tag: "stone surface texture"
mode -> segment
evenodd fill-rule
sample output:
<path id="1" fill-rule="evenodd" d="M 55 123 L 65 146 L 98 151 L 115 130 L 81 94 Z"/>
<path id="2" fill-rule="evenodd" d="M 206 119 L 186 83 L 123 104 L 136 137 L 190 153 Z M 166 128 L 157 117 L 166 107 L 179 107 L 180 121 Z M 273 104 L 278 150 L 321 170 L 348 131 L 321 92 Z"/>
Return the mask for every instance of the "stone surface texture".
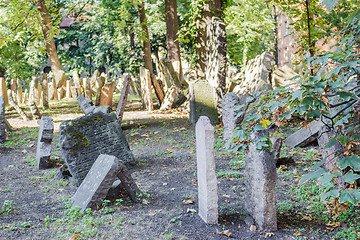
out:
<path id="1" fill-rule="evenodd" d="M 317 139 L 320 130 L 324 124 L 319 120 L 315 120 L 307 125 L 307 127 L 304 127 L 297 131 L 292 134 L 285 139 L 284 142 L 288 147 L 292 148 L 299 147 L 303 147 L 310 143 L 311 142 Z"/>
<path id="2" fill-rule="evenodd" d="M 4 97 L 2 94 L 0 97 L 0 143 L 5 143 L 6 139 L 6 128 L 5 111 L 5 104 Z"/>
<path id="3" fill-rule="evenodd" d="M 150 111 L 154 110 L 153 109 L 152 90 L 151 85 L 151 78 L 149 70 L 143 67 L 140 67 L 140 74 L 141 88 L 141 92 L 143 107 Z"/>
<path id="4" fill-rule="evenodd" d="M 265 130 L 254 132 L 252 136 L 252 141 L 249 146 L 249 151 L 245 158 L 245 183 L 246 187 L 245 194 L 245 209 L 250 216 L 254 219 L 259 230 L 263 231 L 277 231 L 276 199 L 276 187 L 277 175 L 275 162 L 272 153 L 267 149 L 258 151 L 256 145 L 259 140 L 260 136 L 268 136 L 268 132 Z"/>
<path id="5" fill-rule="evenodd" d="M 196 145 L 197 167 L 198 189 L 199 212 L 199 216 L 208 224 L 218 224 L 218 194 L 217 179 L 215 169 L 214 136 L 214 128 L 211 124 L 209 118 L 204 116 L 201 116 L 196 124 Z"/>
<path id="6" fill-rule="evenodd" d="M 36 157 L 37 165 L 38 169 L 44 169 L 49 168 L 49 162 L 51 154 L 51 144 L 53 137 L 54 126 L 52 118 L 48 117 L 42 117 L 40 123 L 39 133 L 38 137 L 37 146 Z"/>
<path id="7" fill-rule="evenodd" d="M 120 126 L 117 120 L 115 113 L 106 114 L 101 112 L 90 114 L 71 121 L 65 121 L 60 124 L 59 141 L 59 146 L 62 154 L 69 169 L 77 184 L 80 185 L 93 164 L 100 154 L 110 154 L 118 158 L 125 163 L 133 162 L 134 158 Z"/>
<path id="8" fill-rule="evenodd" d="M 129 93 L 132 80 L 130 76 L 131 75 L 126 74 L 124 77 L 124 79 L 121 90 L 120 91 L 120 96 L 116 111 L 116 115 L 119 122 L 120 123 L 121 123 L 123 115 L 125 111 L 126 101 L 127 103 L 127 98 Z"/>
<path id="9" fill-rule="evenodd" d="M 231 92 L 226 94 L 225 95 L 222 100 L 222 119 L 224 128 L 223 140 L 224 138 L 225 145 L 230 147 L 232 141 L 234 137 L 234 132 L 235 128 L 240 126 L 241 122 L 239 117 L 237 117 L 238 114 L 240 110 L 235 110 L 235 107 L 240 105 L 239 102 L 239 97 L 234 93 Z"/>

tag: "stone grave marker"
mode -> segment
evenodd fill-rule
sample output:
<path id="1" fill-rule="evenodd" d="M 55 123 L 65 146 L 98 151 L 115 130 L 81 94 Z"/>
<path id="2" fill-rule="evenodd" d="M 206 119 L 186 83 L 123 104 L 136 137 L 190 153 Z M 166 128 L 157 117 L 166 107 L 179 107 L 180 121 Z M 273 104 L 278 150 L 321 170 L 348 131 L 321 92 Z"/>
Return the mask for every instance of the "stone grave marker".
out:
<path id="1" fill-rule="evenodd" d="M 198 190 L 199 212 L 199 216 L 208 224 L 218 224 L 218 197 L 217 193 L 218 189 L 217 184 L 217 179 L 215 170 L 214 135 L 214 129 L 210 122 L 209 118 L 205 116 L 201 116 L 196 124 L 196 144 L 197 166 Z"/>
<path id="2" fill-rule="evenodd" d="M 4 100 L 5 106 L 9 104 L 8 99 L 7 89 L 6 84 L 5 78 L 0 77 L 0 96 L 4 96 Z"/>
<path id="3" fill-rule="evenodd" d="M 252 136 L 252 141 L 249 145 L 249 150 L 245 158 L 245 184 L 246 188 L 245 193 L 246 198 L 245 201 L 245 209 L 250 216 L 254 219 L 259 230 L 272 231 L 277 231 L 276 201 L 276 185 L 277 177 L 276 166 L 273 154 L 267 149 L 259 151 L 256 146 L 260 136 L 267 136 L 268 132 L 265 130 L 256 131 Z"/>
<path id="4" fill-rule="evenodd" d="M 105 83 L 101 90 L 100 105 L 101 106 L 112 106 L 113 93 L 114 91 L 115 86 L 115 82 L 113 81 Z"/>
<path id="5" fill-rule="evenodd" d="M 240 110 L 235 110 L 235 107 L 240 105 L 239 101 L 239 97 L 234 93 L 231 92 L 226 94 L 225 95 L 222 100 L 222 119 L 224 127 L 224 132 L 223 137 L 225 144 L 225 146 L 231 146 L 231 143 L 234 137 L 234 132 L 235 128 L 239 127 L 241 123 L 241 119 L 237 116 Z"/>
<path id="6" fill-rule="evenodd" d="M 93 104 L 91 100 L 88 98 L 86 98 L 82 95 L 78 95 L 77 99 L 80 106 L 80 107 L 84 113 L 86 115 L 87 115 L 93 112 L 96 108 Z"/>
<path id="7" fill-rule="evenodd" d="M 124 77 L 124 81 L 122 85 L 122 90 L 121 88 L 120 96 L 116 111 L 116 115 L 119 122 L 120 124 L 124 113 L 127 100 L 132 80 L 130 76 L 131 75 L 126 74 Z"/>
<path id="8" fill-rule="evenodd" d="M 100 77 L 97 78 L 97 84 L 96 95 L 95 106 L 99 106 L 100 104 L 102 89 L 106 81 L 106 76 L 105 74 L 101 74 Z"/>
<path id="9" fill-rule="evenodd" d="M 150 111 L 154 110 L 153 109 L 152 90 L 151 87 L 151 79 L 149 70 L 143 67 L 140 67 L 140 72 L 141 90 L 141 95 L 142 99 L 143 107 Z"/>
<path id="10" fill-rule="evenodd" d="M 49 107 L 49 89 L 47 75 L 46 73 L 42 73 L 41 75 L 42 81 L 42 85 L 43 93 L 42 98 L 43 96 L 43 105 L 44 109 L 48 109 Z"/>
<path id="11" fill-rule="evenodd" d="M 106 114 L 102 112 L 98 112 L 83 116 L 71 121 L 65 121 L 60 124 L 59 139 L 59 146 L 62 154 L 69 169 L 77 184 L 80 185 L 83 180 L 98 156 L 101 154 L 110 154 L 115 156 L 125 163 L 133 163 L 134 159 L 131 151 L 116 117 L 115 113 Z"/>
<path id="12" fill-rule="evenodd" d="M 64 71 L 62 70 L 60 70 L 56 73 L 55 78 L 56 88 L 59 88 L 63 86 L 66 80 L 66 75 Z"/>
<path id="13" fill-rule="evenodd" d="M 21 94 L 23 94 L 22 90 L 23 92 L 22 84 L 20 80 L 18 78 L 17 83 L 17 95 L 16 93 L 17 97 L 17 103 L 20 104 L 23 102 L 23 95 Z"/>
<path id="14" fill-rule="evenodd" d="M 317 139 L 320 130 L 324 125 L 320 120 L 316 120 L 310 123 L 309 123 L 307 127 L 304 127 L 297 131 L 292 134 L 285 139 L 284 142 L 288 147 L 292 148 L 299 147 L 303 147 L 310 143 L 311 142 Z"/>
<path id="15" fill-rule="evenodd" d="M 5 111 L 5 104 L 4 97 L 2 94 L 0 97 L 0 144 L 5 143 L 6 139 L 6 128 Z"/>
<path id="16" fill-rule="evenodd" d="M 40 123 L 39 134 L 37 144 L 36 158 L 38 169 L 44 169 L 49 168 L 49 162 L 51 154 L 51 144 L 53 137 L 54 126 L 52 118 L 48 117 L 42 117 Z"/>
<path id="17" fill-rule="evenodd" d="M 30 111 L 34 119 L 39 119 L 41 118 L 41 114 L 35 102 L 35 90 L 36 92 L 35 85 L 35 77 L 33 77 L 33 78 L 29 85 L 30 90 L 29 91 L 29 99 L 28 104 L 30 108 Z"/>
<path id="18" fill-rule="evenodd" d="M 66 93 L 65 97 L 67 98 L 71 98 L 72 96 L 72 92 L 71 90 L 72 84 L 71 80 L 66 80 Z"/>
<path id="19" fill-rule="evenodd" d="M 210 85 L 210 84 L 204 81 L 198 81 L 190 84 L 190 120 L 194 127 L 200 116 L 206 116 L 211 120 L 211 124 L 215 125 L 219 123 L 218 112 L 217 113 L 215 94 L 214 89 Z"/>

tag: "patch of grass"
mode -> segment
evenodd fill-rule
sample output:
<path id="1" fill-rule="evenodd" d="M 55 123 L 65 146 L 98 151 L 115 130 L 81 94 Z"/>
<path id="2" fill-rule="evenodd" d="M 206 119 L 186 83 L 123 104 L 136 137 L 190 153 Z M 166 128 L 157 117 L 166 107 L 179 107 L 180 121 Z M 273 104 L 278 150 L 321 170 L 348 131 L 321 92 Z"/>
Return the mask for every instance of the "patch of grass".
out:
<path id="1" fill-rule="evenodd" d="M 221 170 L 216 173 L 217 177 L 225 177 L 234 178 L 243 179 L 243 176 L 239 173 L 235 171 Z"/>
<path id="2" fill-rule="evenodd" d="M 13 212 L 15 209 L 15 205 L 13 201 L 11 200 L 5 200 L 3 204 L 0 209 L 0 215 L 5 215 L 5 214 L 9 215 L 13 214 Z"/>
<path id="3" fill-rule="evenodd" d="M 29 145 L 31 141 L 32 142 L 36 141 L 38 137 L 38 133 L 39 129 L 37 128 L 25 128 L 10 132 L 7 135 L 8 140 L 4 143 L 4 146 L 15 147 L 21 147 L 27 145 Z"/>

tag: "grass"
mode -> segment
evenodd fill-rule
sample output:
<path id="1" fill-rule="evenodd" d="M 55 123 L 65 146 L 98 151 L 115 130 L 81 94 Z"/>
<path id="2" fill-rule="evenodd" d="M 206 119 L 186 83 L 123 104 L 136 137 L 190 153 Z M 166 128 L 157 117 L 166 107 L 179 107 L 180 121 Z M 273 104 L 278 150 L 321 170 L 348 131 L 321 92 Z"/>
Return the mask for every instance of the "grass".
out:
<path id="1" fill-rule="evenodd" d="M 22 147 L 30 145 L 37 139 L 38 135 L 38 128 L 24 128 L 12 132 L 8 132 L 7 135 L 7 141 L 2 145 L 9 147 Z"/>
<path id="2" fill-rule="evenodd" d="M 15 207 L 15 203 L 11 200 L 5 200 L 0 209 L 0 215 L 10 215 L 14 213 L 12 212 L 16 209 Z"/>

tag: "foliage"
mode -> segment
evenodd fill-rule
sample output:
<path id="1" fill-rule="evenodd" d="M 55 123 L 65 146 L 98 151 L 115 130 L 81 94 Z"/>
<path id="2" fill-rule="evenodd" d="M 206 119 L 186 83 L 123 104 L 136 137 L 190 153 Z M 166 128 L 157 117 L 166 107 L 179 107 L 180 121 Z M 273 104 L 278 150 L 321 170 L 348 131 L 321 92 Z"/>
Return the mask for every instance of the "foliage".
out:
<path id="1" fill-rule="evenodd" d="M 15 205 L 12 200 L 5 200 L 3 204 L 0 209 L 0 215 L 7 214 L 9 215 L 12 214 L 15 208 Z"/>

